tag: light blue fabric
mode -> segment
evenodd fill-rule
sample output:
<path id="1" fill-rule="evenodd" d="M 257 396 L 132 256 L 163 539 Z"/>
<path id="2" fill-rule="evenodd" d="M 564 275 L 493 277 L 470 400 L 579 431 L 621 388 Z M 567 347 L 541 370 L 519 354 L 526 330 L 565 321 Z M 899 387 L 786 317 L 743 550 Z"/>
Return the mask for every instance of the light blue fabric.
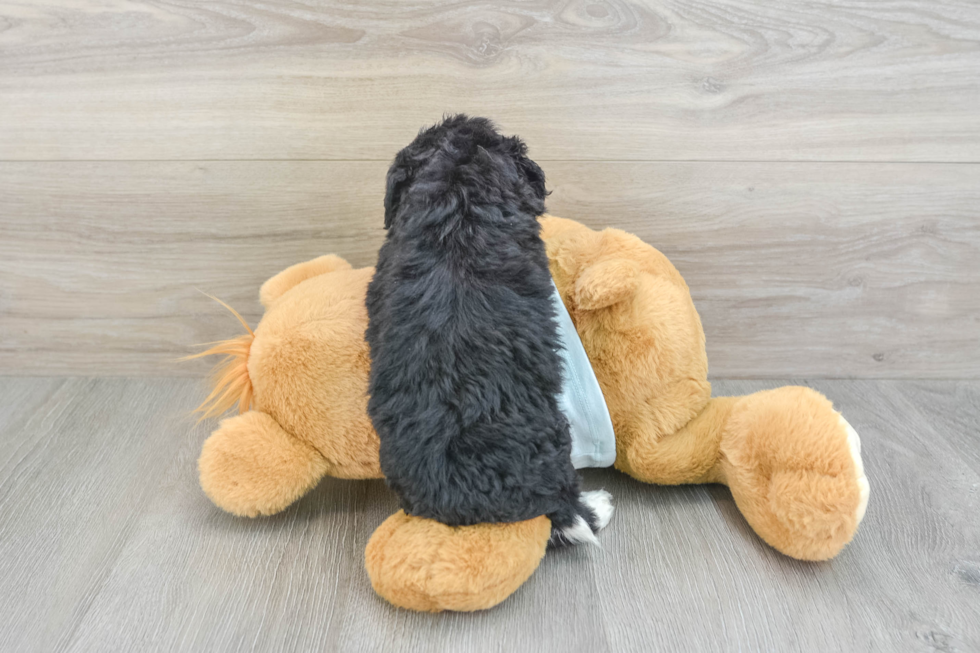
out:
<path id="1" fill-rule="evenodd" d="M 608 467 L 614 464 L 616 455 L 613 425 L 599 384 L 575 327 L 554 283 L 553 300 L 557 314 L 558 334 L 563 346 L 561 353 L 563 368 L 563 390 L 559 398 L 559 406 L 569 422 L 572 442 L 572 461 L 575 468 L 596 467 Z"/>

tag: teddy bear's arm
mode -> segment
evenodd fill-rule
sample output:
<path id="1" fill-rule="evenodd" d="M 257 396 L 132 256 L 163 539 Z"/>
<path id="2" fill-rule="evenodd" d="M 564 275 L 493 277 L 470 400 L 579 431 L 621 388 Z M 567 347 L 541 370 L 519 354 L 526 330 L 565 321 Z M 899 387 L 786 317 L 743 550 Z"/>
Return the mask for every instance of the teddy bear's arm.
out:
<path id="1" fill-rule="evenodd" d="M 310 278 L 338 270 L 346 270 L 352 267 L 345 259 L 333 254 L 329 254 L 288 267 L 265 282 L 260 289 L 260 300 L 263 306 L 267 309 L 279 299 L 282 295 L 300 283 Z"/>

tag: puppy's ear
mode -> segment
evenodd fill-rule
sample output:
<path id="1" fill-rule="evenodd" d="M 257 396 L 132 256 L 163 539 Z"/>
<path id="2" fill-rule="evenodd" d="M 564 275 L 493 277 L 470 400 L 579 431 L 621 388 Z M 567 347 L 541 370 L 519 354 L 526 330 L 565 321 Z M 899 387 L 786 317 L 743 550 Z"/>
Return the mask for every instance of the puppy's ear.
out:
<path id="1" fill-rule="evenodd" d="M 400 202 L 401 196 L 407 185 L 409 178 L 409 174 L 406 166 L 395 161 L 390 168 L 387 175 L 386 192 L 384 203 L 385 212 L 384 227 L 386 230 L 390 228 Z"/>
<path id="2" fill-rule="evenodd" d="M 527 157 L 527 145 L 519 138 L 514 136 L 506 139 L 506 146 L 514 160 L 520 173 L 531 189 L 537 199 L 543 201 L 547 195 L 544 172 L 534 161 Z"/>
<path id="3" fill-rule="evenodd" d="M 532 160 L 526 157 L 520 157 L 518 165 L 525 178 L 537 197 L 543 201 L 547 194 L 545 183 L 545 175 L 542 169 Z"/>

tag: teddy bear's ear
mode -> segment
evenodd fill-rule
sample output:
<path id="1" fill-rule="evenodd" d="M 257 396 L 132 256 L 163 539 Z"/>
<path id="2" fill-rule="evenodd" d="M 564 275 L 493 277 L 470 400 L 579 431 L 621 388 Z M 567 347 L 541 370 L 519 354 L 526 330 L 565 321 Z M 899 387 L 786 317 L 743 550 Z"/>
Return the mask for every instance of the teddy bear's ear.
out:
<path id="1" fill-rule="evenodd" d="M 609 307 L 632 297 L 638 287 L 640 270 L 638 264 L 631 260 L 622 258 L 614 258 L 600 261 L 585 269 L 579 276 L 575 283 L 572 295 L 577 308 L 584 310 L 596 310 Z"/>
<path id="2" fill-rule="evenodd" d="M 353 268 L 347 261 L 336 255 L 328 254 L 312 260 L 290 266 L 265 282 L 260 289 L 260 302 L 267 310 L 284 294 L 307 279 L 338 270 L 348 270 Z"/>

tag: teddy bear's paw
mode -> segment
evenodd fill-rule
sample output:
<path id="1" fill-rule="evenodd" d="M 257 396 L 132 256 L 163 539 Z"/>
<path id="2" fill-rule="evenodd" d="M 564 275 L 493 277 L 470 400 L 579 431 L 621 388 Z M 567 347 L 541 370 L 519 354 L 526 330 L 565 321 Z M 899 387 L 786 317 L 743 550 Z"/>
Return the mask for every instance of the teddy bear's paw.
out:
<path id="1" fill-rule="evenodd" d="M 220 508 L 235 515 L 251 517 L 275 514 L 283 510 L 315 486 L 327 471 L 327 462 L 315 449 L 285 432 L 279 424 L 268 414 L 252 410 L 222 421 L 219 428 L 204 443 L 198 463 L 201 487 L 210 499 Z"/>
<path id="2" fill-rule="evenodd" d="M 782 528 L 774 529 L 768 533 L 772 543 L 784 553 L 800 559 L 820 560 L 832 557 L 850 540 L 856 529 L 856 512 L 852 492 L 853 480 L 842 475 L 834 476 L 822 474 L 812 470 L 782 470 L 773 474 L 769 484 L 768 507 Z"/>
<path id="3" fill-rule="evenodd" d="M 853 464 L 853 469 L 786 469 L 773 473 L 769 488 L 770 508 L 792 536 L 787 546 L 789 555 L 805 559 L 818 560 L 832 557 L 852 538 L 866 512 L 870 493 L 870 486 L 864 471 L 859 436 L 850 424 L 838 413 L 836 426 L 845 435 L 846 451 Z"/>
<path id="4" fill-rule="evenodd" d="M 512 594 L 530 577 L 544 556 L 551 530 L 551 522 L 544 516 L 521 522 L 452 527 L 433 520 L 409 515 L 400 510 L 383 522 L 372 535 L 365 552 L 365 565 L 373 586 L 378 594 L 396 606 L 418 611 L 477 611 L 495 606 Z"/>
<path id="5" fill-rule="evenodd" d="M 856 433 L 823 395 L 809 388 L 789 386 L 760 392 L 739 399 L 731 411 L 721 444 L 725 476 L 738 505 L 749 522 L 761 537 L 784 554 L 803 560 L 824 560 L 836 556 L 853 537 L 866 509 L 869 489 L 860 455 L 860 443 Z"/>

